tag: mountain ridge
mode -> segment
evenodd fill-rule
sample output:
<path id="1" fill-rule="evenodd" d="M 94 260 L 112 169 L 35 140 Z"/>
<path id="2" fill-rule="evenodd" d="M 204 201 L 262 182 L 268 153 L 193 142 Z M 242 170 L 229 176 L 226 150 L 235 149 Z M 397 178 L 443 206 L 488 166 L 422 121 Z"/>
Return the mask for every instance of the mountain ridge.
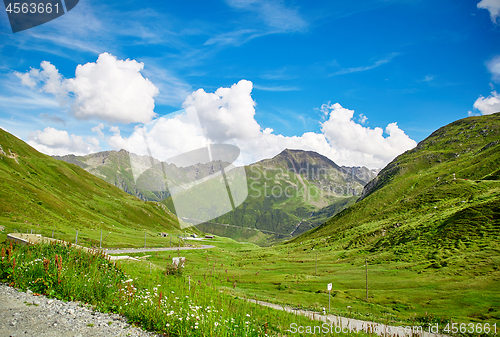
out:
<path id="1" fill-rule="evenodd" d="M 87 172 L 76 165 L 63 162 L 41 153 L 11 134 L 0 128 L 0 211 L 0 223 L 11 230 L 29 228 L 37 232 L 52 229 L 65 235 L 76 230 L 81 230 L 80 240 L 90 245 L 96 245 L 98 228 L 108 232 L 109 236 L 124 235 L 130 243 L 137 238 L 137 231 L 151 231 L 180 232 L 178 219 L 163 204 L 152 202 L 144 202 L 130 195 Z"/>
<path id="2" fill-rule="evenodd" d="M 239 239 L 269 243 L 267 239 L 274 240 L 277 236 L 281 239 L 289 237 L 290 233 L 296 235 L 316 226 L 326 219 L 328 215 L 332 215 L 355 201 L 361 192 L 364 185 L 376 175 L 376 171 L 361 167 L 341 167 L 328 158 L 313 151 L 306 151 L 294 149 L 285 149 L 276 156 L 245 166 L 249 196 L 242 206 L 229 213 L 197 227 L 204 231 Z M 122 149 L 118 151 L 106 151 L 84 156 L 55 156 L 56 159 L 74 163 L 95 175 L 131 194 L 145 200 L 161 201 L 174 212 L 169 190 L 162 190 L 155 182 L 154 176 L 150 176 L 149 181 L 141 184 L 133 177 L 130 161 L 131 155 L 135 161 L 143 161 L 147 167 L 152 159 L 155 166 L 160 166 L 179 179 L 196 179 L 211 174 L 214 163 L 200 164 L 179 168 L 172 164 L 166 164 L 146 156 L 139 156 Z M 281 233 L 274 237 L 268 232 Z M 246 235 L 239 233 L 237 227 Z M 231 228 L 220 224 L 232 225 Z"/>
<path id="3" fill-rule="evenodd" d="M 470 117 L 453 122 L 437 130 L 411 150 L 407 151 L 396 158 L 383 169 L 376 178 L 365 187 L 362 196 L 357 203 L 339 213 L 320 226 L 290 241 L 293 247 L 302 243 L 304 247 L 325 246 L 335 250 L 342 250 L 353 256 L 359 252 L 370 254 L 372 261 L 394 260 L 399 261 L 429 261 L 430 265 L 439 268 L 446 265 L 460 263 L 460 257 L 472 255 L 484 248 L 491 253 L 499 250 L 500 218 L 500 112 L 489 116 Z"/>

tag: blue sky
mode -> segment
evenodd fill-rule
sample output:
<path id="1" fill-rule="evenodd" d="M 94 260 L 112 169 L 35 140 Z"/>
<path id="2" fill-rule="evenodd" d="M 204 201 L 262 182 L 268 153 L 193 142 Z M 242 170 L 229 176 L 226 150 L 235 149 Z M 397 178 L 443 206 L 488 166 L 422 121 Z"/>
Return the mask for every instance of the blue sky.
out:
<path id="1" fill-rule="evenodd" d="M 82 0 L 74 9 L 56 20 L 15 34 L 11 32 L 6 13 L 0 14 L 0 126 L 47 154 L 86 153 L 123 147 L 142 152 L 131 144 L 134 129 L 144 127 L 158 148 L 155 155 L 163 158 L 203 145 L 203 140 L 232 143 L 241 147 L 247 163 L 275 155 L 288 146 L 321 152 L 340 164 L 380 167 L 443 125 L 472 114 L 484 114 L 500 111 L 500 97 L 496 91 L 500 81 L 500 0 L 462 1 L 389 0 L 344 2 L 336 1 L 275 1 L 253 0 L 201 1 L 99 1 Z M 169 114 L 181 109 L 198 111 L 198 121 L 186 111 L 184 119 Z M 210 131 L 189 133 L 189 125 L 199 123 Z M 83 71 L 75 75 L 78 65 Z"/>

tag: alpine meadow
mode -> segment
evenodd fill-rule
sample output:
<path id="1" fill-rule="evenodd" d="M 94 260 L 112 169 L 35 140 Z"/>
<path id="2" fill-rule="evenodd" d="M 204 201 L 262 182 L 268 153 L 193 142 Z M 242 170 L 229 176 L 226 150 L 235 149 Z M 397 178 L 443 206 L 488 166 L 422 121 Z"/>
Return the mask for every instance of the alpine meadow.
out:
<path id="1" fill-rule="evenodd" d="M 0 336 L 191 337 L 500 337 L 500 26 L 500 0 L 447 1 L 407 0 L 311 1 L 301 0 L 122 1 L 69 0 L 4 0 L 5 12 L 0 14 Z"/>

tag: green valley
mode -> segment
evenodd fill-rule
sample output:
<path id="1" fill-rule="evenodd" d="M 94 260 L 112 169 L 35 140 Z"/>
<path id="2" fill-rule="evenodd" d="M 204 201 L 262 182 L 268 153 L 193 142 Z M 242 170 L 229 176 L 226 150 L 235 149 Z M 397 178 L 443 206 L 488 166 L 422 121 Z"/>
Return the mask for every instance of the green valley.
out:
<path id="1" fill-rule="evenodd" d="M 369 182 L 363 168 L 341 168 L 313 152 L 287 150 L 275 157 L 246 167 L 249 190 L 249 198 L 235 210 L 197 228 L 203 232 L 207 229 L 243 240 L 265 243 L 278 239 L 290 239 L 267 247 L 223 237 L 204 240 L 216 248 L 176 252 L 161 252 L 126 254 L 141 258 L 142 262 L 123 262 L 123 267 L 146 287 L 152 287 L 156 281 L 149 279 L 152 264 L 156 279 L 162 278 L 161 284 L 186 289 L 186 283 L 205 284 L 231 298 L 250 298 L 322 312 L 331 303 L 331 314 L 396 325 L 421 325 L 438 324 L 443 328 L 449 323 L 495 324 L 500 322 L 500 175 L 500 113 L 487 116 L 465 118 L 440 128 L 412 149 L 397 157 Z M 58 161 L 37 152 L 13 136 L 1 131 L 0 172 L 2 176 L 2 198 L 0 223 L 6 231 L 34 229 L 49 236 L 52 229 L 65 233 L 67 239 L 74 237 L 74 230 L 81 227 L 84 245 L 96 246 L 101 228 L 109 232 L 105 247 L 142 247 L 145 230 L 152 246 L 168 246 L 164 238 L 153 237 L 159 231 L 182 234 L 175 217 L 163 203 L 142 201 L 99 179 L 77 166 Z M 165 276 L 172 266 L 171 258 L 182 254 L 187 260 L 181 276 Z M 330 298 L 326 287 L 330 282 L 333 287 Z"/>

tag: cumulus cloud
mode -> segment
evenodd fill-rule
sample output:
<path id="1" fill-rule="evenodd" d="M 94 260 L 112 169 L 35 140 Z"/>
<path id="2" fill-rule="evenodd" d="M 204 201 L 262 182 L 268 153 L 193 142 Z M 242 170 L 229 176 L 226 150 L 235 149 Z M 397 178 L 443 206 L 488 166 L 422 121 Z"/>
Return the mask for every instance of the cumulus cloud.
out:
<path id="1" fill-rule="evenodd" d="M 33 89 L 40 85 L 40 90 L 49 93 L 53 94 L 59 98 L 66 96 L 67 92 L 64 84 L 62 76 L 54 65 L 47 61 L 42 61 L 40 65 L 41 69 L 32 68 L 27 72 L 23 74 L 21 73 L 15 72 L 15 75 L 21 79 L 21 83 Z"/>
<path id="2" fill-rule="evenodd" d="M 145 65 L 134 60 L 119 60 L 111 54 L 102 53 L 96 62 L 78 66 L 75 73 L 75 78 L 67 80 L 68 89 L 75 94 L 75 103 L 73 107 L 73 111 L 76 118 L 85 119 L 96 118 L 111 122 L 134 123 L 147 123 L 155 116 L 154 109 L 154 96 L 158 95 L 158 90 L 149 80 L 144 78 L 140 72 Z"/>
<path id="3" fill-rule="evenodd" d="M 324 104 L 320 110 L 323 116 L 320 133 L 308 132 L 300 136 L 289 137 L 274 133 L 274 129 L 266 128 L 262 129 L 255 119 L 255 103 L 251 96 L 252 82 L 243 80 L 228 88 L 220 88 L 213 93 L 208 93 L 201 89 L 192 93 L 184 103 L 185 111 L 171 118 L 159 118 L 143 127 L 137 128 L 129 138 L 121 136 L 117 128 L 113 130 L 114 134 L 109 140 L 109 144 L 117 150 L 123 148 L 138 154 L 147 155 L 149 148 L 153 157 L 162 160 L 167 160 L 173 156 L 203 147 L 208 143 L 229 143 L 239 147 L 242 154 L 242 163 L 249 164 L 267 158 L 271 158 L 287 148 L 308 150 L 317 152 L 328 157 L 340 165 L 359 166 L 366 166 L 370 168 L 381 168 L 402 152 L 415 146 L 416 142 L 412 140 L 394 123 L 387 125 L 385 129 L 364 127 L 359 123 L 366 122 L 367 117 L 361 114 L 357 123 L 354 119 L 354 111 L 343 108 L 340 104 Z"/>
<path id="4" fill-rule="evenodd" d="M 500 94 L 499 94 L 495 91 L 493 91 L 490 96 L 486 97 L 480 96 L 475 102 L 473 106 L 475 109 L 479 110 L 482 115 L 486 115 L 491 114 L 498 112 L 500 112 Z M 473 113 L 469 113 L 470 116 Z"/>
<path id="5" fill-rule="evenodd" d="M 170 118 L 161 117 L 141 127 L 137 127 L 129 137 L 125 137 L 121 136 L 120 131 L 117 127 L 113 127 L 110 131 L 114 133 L 108 140 L 109 145 L 116 150 L 125 149 L 131 152 L 141 155 L 146 155 L 150 154 L 155 158 L 162 160 L 166 160 L 177 155 L 207 146 L 207 140 L 203 133 L 198 121 L 196 114 L 193 115 L 193 111 L 185 111 Z"/>
<path id="6" fill-rule="evenodd" d="M 95 63 L 91 62 L 77 66 L 74 78 L 64 79 L 55 66 L 46 61 L 41 62 L 41 69 L 33 69 L 23 74 L 16 73 L 23 85 L 69 99 L 71 96 L 73 101 L 71 107 L 73 115 L 79 119 L 96 119 L 111 122 L 134 123 L 146 123 L 152 120 L 156 115 L 154 111 L 154 97 L 159 93 L 158 88 L 141 74 L 144 64 L 133 60 L 119 60 L 114 56 L 108 53 L 102 53 Z"/>
<path id="7" fill-rule="evenodd" d="M 77 136 L 73 134 L 69 135 L 67 131 L 54 129 L 56 128 L 48 127 L 43 130 L 37 130 L 31 133 L 28 138 L 28 144 L 43 153 L 50 155 L 63 155 L 67 154 L 84 155 L 95 152 L 100 150 L 99 141 L 94 137 L 89 137 L 84 140 L 82 136 Z"/>
<path id="8" fill-rule="evenodd" d="M 251 92 L 253 86 L 252 82 L 246 80 L 242 80 L 228 88 L 220 88 L 214 93 L 206 93 L 202 88 L 190 94 L 182 106 L 187 110 L 197 112 L 200 122 L 203 127 L 207 137 L 214 142 L 222 142 L 229 139 L 242 138 L 254 138 L 259 135 L 260 127 L 254 118 L 255 112 L 255 103 L 251 96 Z"/>
<path id="9" fill-rule="evenodd" d="M 500 0 L 481 0 L 477 5 L 477 7 L 481 9 L 485 9 L 489 11 L 492 22 L 496 24 L 498 16 L 500 16 Z"/>
<path id="10" fill-rule="evenodd" d="M 96 126 L 92 128 L 91 127 L 91 131 L 97 133 L 98 137 L 102 139 L 104 138 L 104 132 L 103 134 L 102 130 L 104 127 L 103 123 L 101 123 Z"/>
<path id="11" fill-rule="evenodd" d="M 332 105 L 324 104 L 320 109 L 328 112 L 329 119 L 321 124 L 321 130 L 327 139 L 332 150 L 336 152 L 334 156 L 336 157 L 338 161 L 344 162 L 348 161 L 354 164 L 353 160 L 368 163 L 370 164 L 364 166 L 372 166 L 378 163 L 387 163 L 395 157 L 403 152 L 416 146 L 416 142 L 409 137 L 405 132 L 398 127 L 396 123 L 391 123 L 385 128 L 385 132 L 388 136 L 384 138 L 384 130 L 379 127 L 371 128 L 363 126 L 353 121 L 354 111 L 342 107 L 338 102 Z"/>
<path id="12" fill-rule="evenodd" d="M 361 124 L 365 124 L 366 123 L 368 119 L 366 115 L 365 117 L 365 115 L 361 113 L 360 115 L 359 113 L 359 121 Z"/>

